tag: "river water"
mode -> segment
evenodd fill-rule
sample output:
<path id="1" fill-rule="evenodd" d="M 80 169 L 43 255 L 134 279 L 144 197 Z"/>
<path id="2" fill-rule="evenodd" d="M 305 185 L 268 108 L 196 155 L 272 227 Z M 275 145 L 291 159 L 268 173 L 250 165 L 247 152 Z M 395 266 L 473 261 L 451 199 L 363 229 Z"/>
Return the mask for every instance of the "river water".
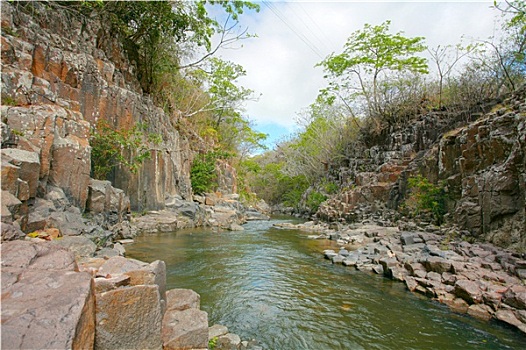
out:
<path id="1" fill-rule="evenodd" d="M 526 349 L 526 337 L 517 331 L 493 322 L 481 322 L 465 316 L 452 313 L 443 305 L 407 291 L 404 284 L 342 266 L 332 264 L 320 254 L 324 249 L 333 248 L 330 241 L 309 240 L 304 232 L 273 228 L 271 224 L 288 220 L 273 220 L 268 222 L 250 222 L 244 226 L 245 231 L 219 233 L 201 229 L 188 230 L 138 237 L 134 244 L 127 246 L 127 256 L 145 261 L 164 260 L 167 265 L 167 288 L 190 288 L 201 294 L 201 309 L 208 312 L 210 324 L 218 323 L 227 326 L 230 331 L 247 340 L 255 338 L 264 349 L 285 350 L 308 349 L 316 350 L 369 349 Z"/>

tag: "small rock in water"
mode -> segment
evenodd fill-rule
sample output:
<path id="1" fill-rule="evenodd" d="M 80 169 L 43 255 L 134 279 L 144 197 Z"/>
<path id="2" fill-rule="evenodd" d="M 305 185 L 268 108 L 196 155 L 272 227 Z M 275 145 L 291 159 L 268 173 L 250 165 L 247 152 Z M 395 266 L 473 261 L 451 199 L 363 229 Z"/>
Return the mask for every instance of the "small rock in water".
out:
<path id="1" fill-rule="evenodd" d="M 331 258 L 333 264 L 342 263 L 343 263 L 344 257 L 340 255 L 336 255 L 332 257 L 332 260 Z"/>

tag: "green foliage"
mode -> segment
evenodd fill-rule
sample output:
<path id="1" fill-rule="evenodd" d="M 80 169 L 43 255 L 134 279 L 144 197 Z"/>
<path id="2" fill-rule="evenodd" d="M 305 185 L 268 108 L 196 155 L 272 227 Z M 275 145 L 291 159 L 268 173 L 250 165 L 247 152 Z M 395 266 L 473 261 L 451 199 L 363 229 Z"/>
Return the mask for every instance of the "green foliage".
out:
<path id="1" fill-rule="evenodd" d="M 213 337 L 213 338 L 209 340 L 208 345 L 208 349 L 210 350 L 214 350 L 217 344 L 218 338 L 219 337 Z"/>
<path id="2" fill-rule="evenodd" d="M 389 33 L 390 20 L 374 27 L 367 23 L 363 29 L 352 33 L 345 44 L 343 53 L 337 55 L 333 53 L 318 65 L 323 67 L 329 79 L 329 86 L 325 93 L 331 92 L 335 95 L 345 100 L 346 105 L 350 107 L 354 99 L 362 97 L 365 101 L 365 111 L 370 116 L 382 114 L 382 107 L 379 92 L 380 81 L 388 76 L 388 73 L 399 72 L 428 73 L 428 68 L 425 58 L 414 56 L 426 49 L 423 37 L 406 38 L 401 31 L 393 35 Z"/>
<path id="3" fill-rule="evenodd" d="M 90 139 L 90 144 L 92 148 L 91 156 L 93 177 L 97 179 L 105 179 L 111 170 L 117 165 L 122 166 L 135 174 L 145 159 L 149 159 L 151 155 L 148 143 L 159 144 L 162 140 L 161 136 L 156 134 L 147 133 L 147 125 L 139 122 L 130 129 L 114 130 L 105 120 L 99 120 L 93 129 Z"/>
<path id="4" fill-rule="evenodd" d="M 1 99 L 1 101 L 2 105 L 7 106 L 16 106 L 16 102 L 15 99 L 10 96 L 4 95 L 3 95 Z"/>
<path id="5" fill-rule="evenodd" d="M 306 206 L 313 212 L 316 212 L 321 204 L 322 203 L 327 200 L 327 196 L 319 192 L 315 191 L 311 191 L 307 196 L 306 202 Z"/>
<path id="6" fill-rule="evenodd" d="M 217 186 L 216 163 L 217 159 L 225 159 L 231 156 L 229 153 L 217 151 L 212 151 L 204 154 L 197 154 L 192 163 L 190 176 L 193 192 L 196 194 L 201 194 L 213 191 Z"/>
<path id="7" fill-rule="evenodd" d="M 436 224 L 441 225 L 444 220 L 444 215 L 446 214 L 447 210 L 446 206 L 447 194 L 443 185 L 435 185 L 430 183 L 428 179 L 418 175 L 418 176 L 409 178 L 408 182 L 410 193 L 405 203 L 407 209 L 412 210 L 411 214 L 417 216 L 423 214 L 430 214 Z"/>
<path id="8" fill-rule="evenodd" d="M 340 187 L 335 183 L 330 181 L 325 181 L 321 184 L 321 188 L 329 195 L 337 193 Z"/>

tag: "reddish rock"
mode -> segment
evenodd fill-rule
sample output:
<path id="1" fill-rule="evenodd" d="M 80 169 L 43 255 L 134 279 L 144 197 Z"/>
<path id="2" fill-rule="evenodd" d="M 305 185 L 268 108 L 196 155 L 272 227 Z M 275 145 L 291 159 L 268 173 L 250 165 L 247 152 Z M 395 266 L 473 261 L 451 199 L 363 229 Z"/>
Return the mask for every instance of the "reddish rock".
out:
<path id="1" fill-rule="evenodd" d="M 492 317 L 492 315 L 494 311 L 488 305 L 480 304 L 472 304 L 474 305 L 470 305 L 467 311 L 467 314 L 478 319 L 485 321 L 489 321 Z"/>
<path id="2" fill-rule="evenodd" d="M 95 329 L 95 303 L 92 279 L 89 273 L 77 272 L 73 255 L 67 251 L 46 243 L 38 244 L 24 241 L 2 242 L 2 300 L 1 309 L 2 335 L 1 344 L 4 349 L 41 349 L 45 348 L 56 349 L 93 349 Z"/>
<path id="3" fill-rule="evenodd" d="M 75 261 L 75 257 L 73 253 L 60 247 L 58 247 L 50 243 L 39 244 L 23 241 L 14 241 L 1 244 L 2 256 L 1 268 L 17 268 L 41 270 L 58 270 L 79 271 Z"/>
<path id="4" fill-rule="evenodd" d="M 452 311 L 460 313 L 467 313 L 469 306 L 467 302 L 460 298 L 456 298 L 453 294 L 449 294 L 445 294 L 438 297 L 439 302 L 440 302 L 448 306 Z"/>
<path id="5" fill-rule="evenodd" d="M 526 309 L 526 286 L 520 285 L 513 285 L 506 291 L 504 295 L 502 300 L 505 304 L 509 305 L 518 309 L 522 309 L 522 310 Z"/>
<path id="6" fill-rule="evenodd" d="M 501 309 L 496 312 L 495 317 L 499 320 L 515 327 L 516 327 L 524 333 L 526 333 L 526 324 L 520 321 L 512 310 L 506 309 Z"/>
<path id="7" fill-rule="evenodd" d="M 166 311 L 163 320 L 162 332 L 163 346 L 163 350 L 196 349 L 206 349 L 208 346 L 208 320 L 207 313 L 193 308 L 181 311 L 173 310 Z"/>
<path id="8" fill-rule="evenodd" d="M 452 266 L 451 262 L 443 258 L 434 256 L 431 256 L 422 262 L 425 267 L 426 267 L 427 271 L 432 271 L 441 274 L 445 272 L 451 272 L 452 268 Z"/>
<path id="9" fill-rule="evenodd" d="M 141 285 L 117 289 L 97 294 L 96 317 L 96 324 L 97 330 L 95 340 L 95 349 L 162 349 L 161 332 L 161 325 L 162 317 L 159 291 L 157 285 Z"/>
<path id="10" fill-rule="evenodd" d="M 171 289 L 166 292 L 167 311 L 173 310 L 180 311 L 192 308 L 196 309 L 200 309 L 200 298 L 199 294 L 192 290 L 188 289 Z"/>
<path id="11" fill-rule="evenodd" d="M 477 283 L 472 281 L 466 280 L 457 280 L 455 283 L 455 288 L 454 292 L 456 296 L 461 298 L 470 304 L 477 303 L 483 303 L 482 291 Z"/>
<path id="12" fill-rule="evenodd" d="M 16 197 L 18 188 L 17 180 L 19 176 L 20 167 L 19 167 L 8 162 L 7 159 L 2 158 L 1 167 L 1 189 L 7 191 Z"/>

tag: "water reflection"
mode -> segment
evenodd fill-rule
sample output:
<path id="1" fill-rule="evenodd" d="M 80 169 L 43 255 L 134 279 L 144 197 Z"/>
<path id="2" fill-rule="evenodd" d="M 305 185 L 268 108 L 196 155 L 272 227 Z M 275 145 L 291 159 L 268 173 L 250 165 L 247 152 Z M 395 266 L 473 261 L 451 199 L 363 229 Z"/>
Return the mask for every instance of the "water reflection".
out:
<path id="1" fill-rule="evenodd" d="M 487 349 L 519 349 L 524 345 L 525 337 L 517 332 L 491 323 L 483 323 L 463 316 L 450 313 L 446 308 L 425 298 L 407 292 L 403 284 L 390 281 L 382 277 L 366 274 L 341 266 L 336 266 L 323 259 L 321 253 L 331 242 L 306 239 L 306 233 L 272 228 L 274 222 L 252 222 L 245 225 L 245 231 L 214 233 L 204 230 L 191 230 L 140 237 L 127 250 L 129 256 L 146 261 L 165 260 L 168 269 L 167 278 L 168 288 L 192 288 L 200 294 L 202 309 L 209 313 L 210 324 L 219 323 L 228 326 L 230 330 L 245 339 L 256 338 L 267 349 L 289 350 L 298 349 Z"/>

